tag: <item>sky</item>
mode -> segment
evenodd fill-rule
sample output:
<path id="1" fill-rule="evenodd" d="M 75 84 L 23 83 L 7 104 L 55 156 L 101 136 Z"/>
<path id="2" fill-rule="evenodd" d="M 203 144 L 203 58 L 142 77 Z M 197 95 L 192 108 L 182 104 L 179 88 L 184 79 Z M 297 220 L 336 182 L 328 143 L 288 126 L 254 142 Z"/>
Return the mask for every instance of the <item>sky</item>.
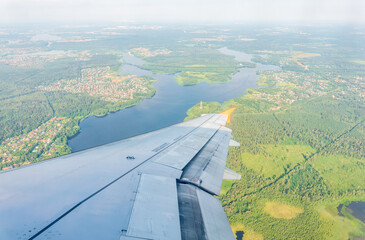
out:
<path id="1" fill-rule="evenodd" d="M 21 23 L 45 23 L 54 22 L 69 23 L 78 22 L 82 23 L 93 22 L 142 22 L 146 23 L 153 22 L 165 23 L 176 22 L 199 23 L 219 23 L 232 22 L 236 23 L 259 22 L 315 22 L 319 21 L 334 22 L 356 22 L 365 23 L 365 0 L 0 0 L 0 23 L 4 24 Z"/>

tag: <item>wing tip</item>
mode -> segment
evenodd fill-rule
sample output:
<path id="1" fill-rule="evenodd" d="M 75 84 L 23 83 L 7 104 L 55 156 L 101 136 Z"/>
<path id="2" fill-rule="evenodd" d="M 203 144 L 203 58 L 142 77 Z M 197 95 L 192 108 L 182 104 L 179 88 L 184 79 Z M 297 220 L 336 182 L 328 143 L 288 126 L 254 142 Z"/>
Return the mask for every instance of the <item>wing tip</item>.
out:
<path id="1" fill-rule="evenodd" d="M 236 109 L 235 107 L 233 108 L 231 108 L 220 113 L 221 114 L 228 115 L 227 121 L 225 122 L 230 123 L 231 115 Z"/>

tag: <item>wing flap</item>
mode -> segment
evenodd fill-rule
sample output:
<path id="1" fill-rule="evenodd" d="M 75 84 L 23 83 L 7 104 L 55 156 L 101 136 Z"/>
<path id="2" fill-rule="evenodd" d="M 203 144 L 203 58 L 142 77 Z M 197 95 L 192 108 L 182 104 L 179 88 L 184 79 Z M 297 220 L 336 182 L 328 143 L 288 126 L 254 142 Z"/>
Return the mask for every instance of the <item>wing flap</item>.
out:
<path id="1" fill-rule="evenodd" d="M 188 184 L 178 183 L 177 189 L 178 189 L 179 208 L 180 212 L 181 234 L 181 240 L 206 240 L 235 239 L 224 211 L 218 199 L 195 186 Z"/>
<path id="2" fill-rule="evenodd" d="M 225 167 L 223 179 L 228 180 L 239 180 L 241 179 L 241 175 L 226 167 Z"/>
<path id="3" fill-rule="evenodd" d="M 206 235 L 207 239 L 212 240 L 231 239 L 235 239 L 226 215 L 218 199 L 207 193 L 199 189 L 198 188 L 197 194 L 200 205 Z"/>
<path id="4" fill-rule="evenodd" d="M 142 174 L 141 177 L 132 211 L 129 224 L 126 233 L 126 237 L 167 240 L 174 239 L 181 239 L 179 215 L 177 195 L 176 179 L 153 175 L 146 174 Z M 122 236 L 120 239 L 129 239 Z"/>

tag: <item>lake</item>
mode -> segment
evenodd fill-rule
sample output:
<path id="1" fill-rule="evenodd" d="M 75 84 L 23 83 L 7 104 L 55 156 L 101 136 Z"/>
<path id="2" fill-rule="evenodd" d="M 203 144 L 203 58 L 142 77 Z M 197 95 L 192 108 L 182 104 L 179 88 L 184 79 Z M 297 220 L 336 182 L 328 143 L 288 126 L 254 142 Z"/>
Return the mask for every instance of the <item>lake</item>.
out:
<path id="1" fill-rule="evenodd" d="M 351 215 L 365 223 L 365 201 L 356 201 L 352 202 L 347 206 L 346 211 L 350 213 Z"/>
<path id="2" fill-rule="evenodd" d="M 126 53 L 122 55 L 125 63 L 120 74 L 127 74 L 151 76 L 157 80 L 154 86 L 156 93 L 152 98 L 143 100 L 140 104 L 107 115 L 103 117 L 90 116 L 80 123 L 80 133 L 69 139 L 68 144 L 74 152 L 120 140 L 152 131 L 166 127 L 183 121 L 186 116 L 187 110 L 201 101 L 206 102 L 214 101 L 222 103 L 226 101 L 244 94 L 248 88 L 257 88 L 256 82 L 259 78 L 255 71 L 262 70 L 276 70 L 281 69 L 277 66 L 257 64 L 255 68 L 240 68 L 228 83 L 214 83 L 210 84 L 205 82 L 190 86 L 179 86 L 174 79 L 174 75 L 155 74 L 137 67 L 143 64 L 142 60 Z M 237 61 L 250 61 L 252 55 L 224 48 L 218 50 L 224 54 L 235 56 Z"/>

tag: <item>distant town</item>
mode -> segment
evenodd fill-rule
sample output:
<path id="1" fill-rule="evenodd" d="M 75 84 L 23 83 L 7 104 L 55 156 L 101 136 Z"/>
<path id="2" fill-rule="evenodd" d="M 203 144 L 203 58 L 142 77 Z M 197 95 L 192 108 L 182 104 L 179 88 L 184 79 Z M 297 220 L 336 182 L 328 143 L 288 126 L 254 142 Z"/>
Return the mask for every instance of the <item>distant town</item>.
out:
<path id="1" fill-rule="evenodd" d="M 0 59 L 0 63 L 2 63 L 13 66 L 24 67 L 39 67 L 46 63 L 53 62 L 59 59 L 67 57 L 72 58 L 77 61 L 89 61 L 92 56 L 96 55 L 96 53 L 91 53 L 88 51 L 69 51 L 55 50 L 46 52 L 39 48 L 31 47 L 25 48 L 8 48 L 2 49 L 3 55 Z"/>
<path id="2" fill-rule="evenodd" d="M 150 81 L 146 81 L 146 77 L 133 75 L 123 76 L 112 75 L 110 72 L 110 67 L 97 67 L 95 68 L 90 68 L 82 69 L 80 78 L 75 79 L 58 81 L 51 85 L 46 87 L 40 85 L 40 89 L 47 91 L 64 91 L 74 93 L 86 93 L 92 96 L 100 96 L 102 100 L 114 102 L 120 101 L 125 102 L 129 99 L 134 99 L 134 94 L 146 94 L 149 90 L 148 86 Z"/>

